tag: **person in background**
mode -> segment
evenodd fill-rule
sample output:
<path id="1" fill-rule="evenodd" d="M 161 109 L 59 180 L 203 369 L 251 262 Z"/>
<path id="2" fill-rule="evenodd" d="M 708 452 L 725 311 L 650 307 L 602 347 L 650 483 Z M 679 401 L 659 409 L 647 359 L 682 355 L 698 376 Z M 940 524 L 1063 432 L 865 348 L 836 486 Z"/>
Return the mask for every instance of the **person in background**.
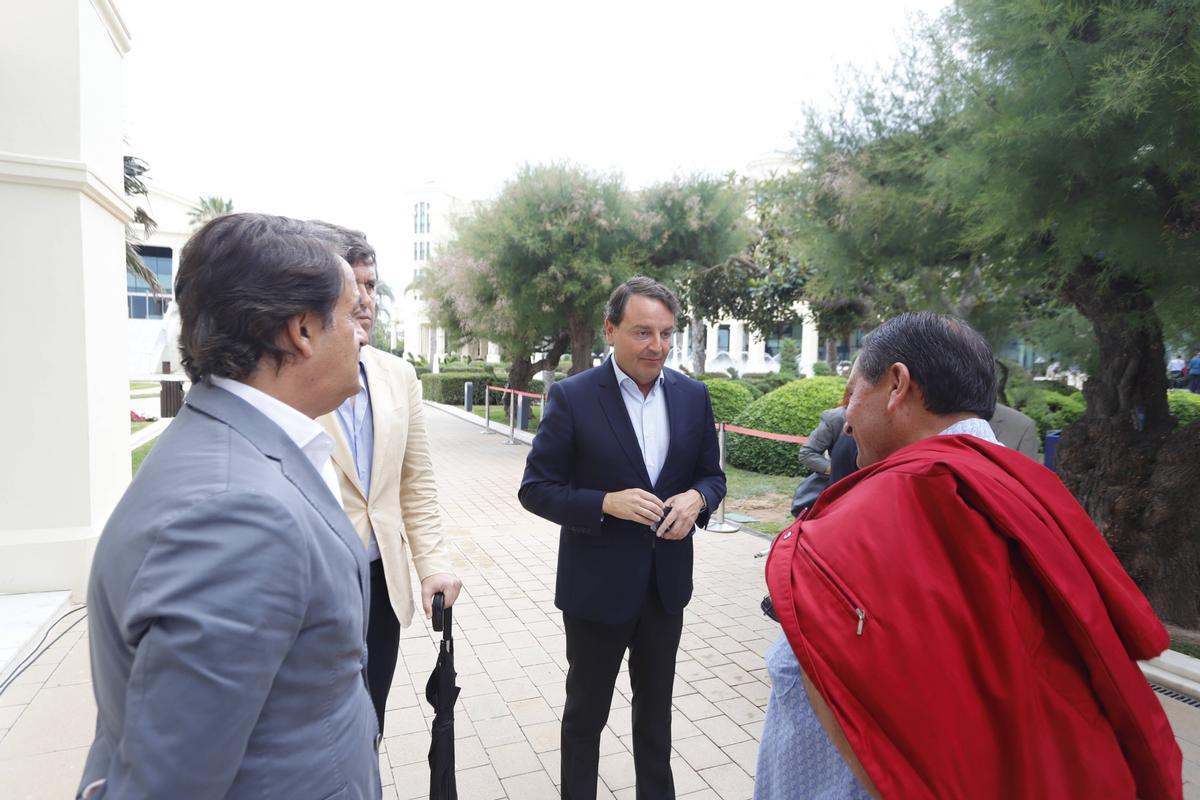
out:
<path id="1" fill-rule="evenodd" d="M 999 445 L 987 423 L 997 399 L 992 353 L 984 338 L 963 321 L 926 312 L 893 317 L 868 335 L 850 377 L 845 432 L 858 442 L 860 469 L 825 492 L 806 517 L 775 538 L 765 575 L 783 635 L 767 656 L 772 690 L 763 730 L 754 794 L 760 800 L 806 797 L 935 797 L 1182 798 L 1182 755 L 1164 711 L 1136 663 L 1158 655 L 1170 645 L 1167 632 L 1079 503 L 1052 474 L 1023 455 Z"/>
<path id="2" fill-rule="evenodd" d="M 357 321 L 368 344 L 359 351 L 357 391 L 335 410 L 317 420 L 334 441 L 332 457 L 344 506 L 367 551 L 371 576 L 370 620 L 367 635 L 368 683 L 381 734 L 384 729 L 386 702 L 396 667 L 401 627 L 410 624 L 414 610 L 410 563 L 418 576 L 423 614 L 430 617 L 434 593 L 443 592 L 447 609 L 453 605 L 461 589 L 461 581 L 454 575 L 441 525 L 436 484 L 422 404 L 420 383 L 411 364 L 371 345 L 376 314 L 378 277 L 375 252 L 361 232 L 328 223 L 314 223 L 333 231 L 340 253 L 354 272 L 359 299 Z"/>
<path id="3" fill-rule="evenodd" d="M 1188 380 L 1188 390 L 1194 393 L 1200 393 L 1200 352 L 1197 352 L 1189 362 L 1187 366 Z"/>
<path id="4" fill-rule="evenodd" d="M 988 422 L 997 440 L 1002 444 L 1025 455 L 1034 460 L 1038 461 L 1039 444 L 1036 423 L 1032 418 L 1015 409 L 997 402 L 993 415 Z"/>
<path id="5" fill-rule="evenodd" d="M 97 713 L 96 733 L 84 766 L 79 796 L 91 800 L 335 797 L 357 800 L 381 797 L 377 726 L 366 684 L 365 648 L 369 585 L 366 553 L 339 502 L 337 481 L 329 458 L 334 443 L 315 420 L 357 392 L 356 367 L 364 333 L 357 321 L 359 298 L 351 268 L 311 224 L 262 214 L 231 214 L 214 219 L 194 234 L 183 249 L 175 287 L 181 322 L 180 351 L 192 387 L 181 412 L 159 439 L 110 517 L 97 545 L 88 590 L 91 662 Z"/>
<path id="6" fill-rule="evenodd" d="M 1167 376 L 1170 388 L 1182 388 L 1184 373 L 1187 363 L 1182 353 L 1176 353 L 1174 357 L 1167 363 Z"/>
<path id="7" fill-rule="evenodd" d="M 812 505 L 823 490 L 854 470 L 857 451 L 852 439 L 843 443 L 842 431 L 845 419 L 845 408 L 844 404 L 822 412 L 817 425 L 799 449 L 799 458 L 801 465 L 808 468 L 812 473 L 801 481 L 794 494 L 791 509 L 792 516 L 796 517 Z"/>

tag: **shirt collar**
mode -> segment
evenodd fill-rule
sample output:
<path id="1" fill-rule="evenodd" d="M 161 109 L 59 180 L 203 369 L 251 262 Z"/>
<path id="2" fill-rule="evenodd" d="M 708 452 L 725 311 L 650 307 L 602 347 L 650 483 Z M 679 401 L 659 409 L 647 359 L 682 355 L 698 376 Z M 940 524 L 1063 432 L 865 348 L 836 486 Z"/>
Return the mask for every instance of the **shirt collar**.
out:
<path id="1" fill-rule="evenodd" d="M 327 447 L 321 436 L 328 440 L 326 457 L 332 453 L 332 439 L 317 422 L 293 407 L 246 383 L 221 376 L 210 376 L 212 384 L 233 394 L 251 405 L 280 427 L 291 440 L 303 451 L 317 455 Z"/>
<path id="2" fill-rule="evenodd" d="M 635 381 L 621 370 L 614 355 L 610 360 L 619 386 L 624 386 L 626 381 L 634 388 L 640 390 Z M 664 380 L 665 367 L 660 372 L 655 381 L 655 386 L 661 386 Z"/>
<path id="3" fill-rule="evenodd" d="M 971 435 L 994 444 L 1000 444 L 988 422 L 978 417 L 974 417 L 958 421 L 939 433 L 939 435 L 951 435 L 962 434 Z"/>

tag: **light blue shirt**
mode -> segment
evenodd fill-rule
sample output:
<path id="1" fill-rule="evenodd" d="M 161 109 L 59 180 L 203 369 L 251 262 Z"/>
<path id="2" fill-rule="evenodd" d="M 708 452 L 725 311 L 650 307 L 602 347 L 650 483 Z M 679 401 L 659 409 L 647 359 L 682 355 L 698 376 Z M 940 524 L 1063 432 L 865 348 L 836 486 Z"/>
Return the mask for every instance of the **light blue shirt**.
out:
<path id="1" fill-rule="evenodd" d="M 755 776 L 754 800 L 791 800 L 795 798 L 815 798 L 821 800 L 868 800 L 870 796 L 857 780 L 829 738 L 812 708 L 802 682 L 800 666 L 785 634 L 780 633 L 765 660 L 772 687 L 764 722 Z M 989 424 L 978 417 L 957 421 L 938 435 L 968 434 L 995 444 L 999 444 Z"/>
<path id="2" fill-rule="evenodd" d="M 344 401 L 336 410 L 336 415 L 346 437 L 357 475 L 365 497 L 370 497 L 371 469 L 373 454 L 373 421 L 370 396 L 366 379 L 364 365 L 359 361 L 359 381 L 360 389 L 357 395 Z M 375 536 L 372 529 L 368 549 L 368 559 L 372 561 L 381 557 Z"/>
<path id="3" fill-rule="evenodd" d="M 663 389 L 664 378 L 661 372 L 648 394 L 644 397 L 636 382 L 621 370 L 614 356 L 611 360 L 612 365 L 630 421 L 634 430 L 652 487 L 656 483 L 669 449 L 670 437 L 668 412 Z"/>

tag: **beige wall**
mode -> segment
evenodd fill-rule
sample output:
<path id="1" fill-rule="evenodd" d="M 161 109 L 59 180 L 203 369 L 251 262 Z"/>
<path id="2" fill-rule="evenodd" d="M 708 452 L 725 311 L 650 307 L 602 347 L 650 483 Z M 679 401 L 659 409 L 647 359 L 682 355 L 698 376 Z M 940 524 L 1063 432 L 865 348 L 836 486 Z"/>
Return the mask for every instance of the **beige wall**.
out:
<path id="1" fill-rule="evenodd" d="M 0 292 L 0 351 L 8 390 L 0 395 L 0 418 L 6 419 L 6 458 L 0 461 L 0 593 L 70 589 L 82 593 L 96 537 L 129 480 L 128 386 L 125 373 L 125 320 L 123 227 L 131 212 L 122 197 L 121 62 L 129 44 L 128 33 L 109 0 L 0 0 L 0 74 L 21 79 L 0 81 L 0 237 L 5 291 Z"/>

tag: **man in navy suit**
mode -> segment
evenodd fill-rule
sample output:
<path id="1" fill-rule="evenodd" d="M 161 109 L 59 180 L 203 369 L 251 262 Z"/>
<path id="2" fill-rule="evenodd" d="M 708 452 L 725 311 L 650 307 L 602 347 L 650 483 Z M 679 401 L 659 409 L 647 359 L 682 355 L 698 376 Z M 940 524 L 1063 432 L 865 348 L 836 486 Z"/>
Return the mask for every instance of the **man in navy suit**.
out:
<path id="1" fill-rule="evenodd" d="M 563 800 L 592 800 L 596 797 L 600 738 L 608 717 L 616 676 L 628 648 L 637 799 L 675 798 L 670 762 L 672 689 L 684 608 L 692 596 L 692 533 L 721 501 L 726 489 L 706 386 L 665 367 L 679 307 L 673 293 L 647 277 L 636 277 L 614 290 L 607 305 L 604 332 L 614 354 L 603 364 L 551 386 L 548 402 L 529 456 L 518 498 L 526 509 L 561 526 L 555 603 L 563 612 L 569 668 L 561 732 L 561 787 Z"/>

